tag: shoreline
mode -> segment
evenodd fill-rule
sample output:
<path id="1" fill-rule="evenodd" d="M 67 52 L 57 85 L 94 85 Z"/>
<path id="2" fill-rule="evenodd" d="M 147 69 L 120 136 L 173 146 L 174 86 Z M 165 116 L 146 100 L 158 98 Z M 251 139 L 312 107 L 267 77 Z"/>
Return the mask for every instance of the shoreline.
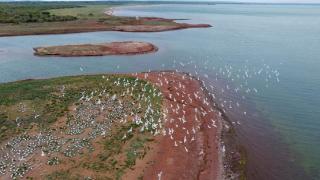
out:
<path id="1" fill-rule="evenodd" d="M 164 179 L 177 179 L 181 178 L 190 179 L 220 179 L 223 175 L 222 155 L 220 145 L 221 120 L 218 112 L 212 108 L 212 103 L 206 102 L 208 98 L 202 88 L 202 84 L 197 80 L 186 73 L 168 72 L 150 72 L 148 73 L 140 73 L 133 76 L 145 80 L 150 81 L 158 86 L 163 93 L 164 97 L 164 105 L 167 116 L 164 126 L 171 129 L 172 134 L 161 137 L 158 151 L 153 160 L 157 163 L 146 169 L 144 176 L 147 179 L 155 179 L 160 171 Z M 174 86 L 179 83 L 179 86 Z M 194 136 L 189 134 L 194 133 Z M 187 99 L 187 93 L 189 95 Z"/>
<path id="2" fill-rule="evenodd" d="M 215 121 L 217 126 L 215 135 L 212 134 L 212 130 L 213 126 L 210 128 L 205 129 L 204 137 L 205 136 L 217 144 L 211 144 L 211 150 L 216 151 L 212 153 L 217 153 L 216 161 L 212 161 L 212 159 L 205 159 L 205 162 L 219 162 L 218 164 L 210 164 L 215 167 L 215 168 L 210 171 L 217 173 L 213 176 L 208 176 L 208 174 L 202 176 L 198 175 L 196 179 L 218 179 L 216 180 L 225 179 L 246 179 L 246 173 L 247 153 L 245 148 L 237 139 L 234 126 L 229 118 L 223 111 L 220 107 L 214 105 L 215 101 L 205 87 L 202 81 L 191 75 L 189 73 L 172 71 L 153 71 L 149 72 L 145 72 L 137 73 L 132 73 L 135 77 L 139 77 L 143 80 L 147 80 L 150 78 L 149 76 L 145 77 L 144 74 L 154 73 L 156 77 L 158 74 L 168 73 L 174 76 L 186 76 L 188 80 L 189 78 L 188 87 L 194 83 L 198 84 L 197 89 L 203 92 L 204 98 L 208 100 L 210 111 L 214 110 Z M 152 178 L 156 178 L 156 173 L 153 169 L 148 175 L 143 177 Z M 178 176 L 174 177 L 174 175 L 168 175 L 168 179 L 173 178 L 180 178 L 184 172 L 181 172 Z M 163 161 L 163 152 L 160 151 L 160 155 L 156 162 Z M 151 80 L 159 87 L 159 79 L 151 78 Z M 179 163 L 175 163 L 174 166 L 178 166 Z M 165 90 L 172 89 L 164 87 Z M 207 120 L 204 124 L 208 125 Z M 209 163 L 206 168 L 210 167 Z M 179 153 L 183 153 L 184 149 Z M 212 148 L 213 145 L 217 148 Z M 207 154 L 203 157 L 208 157 Z M 188 176 L 183 177 L 187 179 Z M 173 171 L 176 172 L 177 168 Z M 195 160 L 199 162 L 199 159 Z M 189 167 L 187 171 L 190 171 Z M 211 136 L 207 135 L 211 134 Z M 204 171 L 203 169 L 200 171 Z M 204 174 L 206 173 L 200 172 Z"/>
<path id="3" fill-rule="evenodd" d="M 208 24 L 196 24 L 180 23 L 176 23 L 179 25 L 175 25 L 165 26 L 161 25 L 157 26 L 153 25 L 141 25 L 137 26 L 133 25 L 113 26 L 107 27 L 100 27 L 96 23 L 97 27 L 92 28 L 84 27 L 81 29 L 73 28 L 75 29 L 63 29 L 51 30 L 47 30 L 40 32 L 34 32 L 36 33 L 30 32 L 8 33 L 1 33 L 0 31 L 0 37 L 10 37 L 21 36 L 42 35 L 49 35 L 70 34 L 82 33 L 97 32 L 128 32 L 135 33 L 133 32 L 139 33 L 144 32 L 148 33 L 157 32 L 174 31 L 179 30 L 195 28 L 211 28 L 212 26 Z M 89 26 L 93 24 L 87 24 Z M 20 27 L 15 27 L 18 28 Z"/>

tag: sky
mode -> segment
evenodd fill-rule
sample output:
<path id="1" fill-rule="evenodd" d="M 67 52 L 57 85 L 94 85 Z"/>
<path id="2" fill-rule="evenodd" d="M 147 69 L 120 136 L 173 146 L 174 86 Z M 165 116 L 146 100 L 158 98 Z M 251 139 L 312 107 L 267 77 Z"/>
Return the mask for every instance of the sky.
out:
<path id="1" fill-rule="evenodd" d="M 216 1 L 224 1 L 239 2 L 249 2 L 264 3 L 320 3 L 320 0 L 213 0 Z"/>
<path id="2" fill-rule="evenodd" d="M 198 0 L 200 1 L 204 1 L 217 2 L 221 1 L 228 2 L 246 2 L 263 3 L 320 3 L 320 0 Z M 195 0 L 157 0 L 160 1 L 197 1 Z M 32 0 L 35 1 L 61 1 L 59 0 Z M 0 0 L 0 2 L 3 1 L 20 1 L 18 0 Z M 62 0 L 65 1 L 80 1 L 78 0 Z M 93 0 L 85 0 L 88 1 L 95 1 Z M 120 0 L 112 0 L 115 1 L 122 1 Z M 145 0 L 143 1 L 147 1 L 149 0 Z M 135 0 L 134 0 L 132 1 L 137 1 Z"/>

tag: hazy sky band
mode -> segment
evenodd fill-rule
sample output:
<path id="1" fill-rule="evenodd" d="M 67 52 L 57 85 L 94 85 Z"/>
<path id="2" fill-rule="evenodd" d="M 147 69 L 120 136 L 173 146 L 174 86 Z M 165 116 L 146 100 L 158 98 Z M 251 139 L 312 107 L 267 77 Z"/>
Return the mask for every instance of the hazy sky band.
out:
<path id="1" fill-rule="evenodd" d="M 227 2 L 246 2 L 263 3 L 320 3 L 320 0 L 211 0 L 213 1 L 208 0 L 204 0 L 202 1 L 218 2 L 222 2 L 220 1 Z M 40 1 L 82 1 L 80 0 L 37 0 Z M 154 0 L 157 1 L 196 1 L 194 0 Z M 0 0 L 0 2 L 9 1 L 25 1 L 23 0 Z M 84 1 L 96 1 L 94 0 L 81 0 Z M 111 0 L 114 1 L 123 1 L 121 0 Z M 131 0 L 134 1 L 140 1 L 138 0 Z M 144 1 L 149 1 L 147 0 L 141 0 Z M 32 1 L 30 0 L 25 0 L 28 1 Z M 36 0 L 31 0 L 34 1 L 38 1 Z M 127 1 L 129 0 L 124 0 Z"/>

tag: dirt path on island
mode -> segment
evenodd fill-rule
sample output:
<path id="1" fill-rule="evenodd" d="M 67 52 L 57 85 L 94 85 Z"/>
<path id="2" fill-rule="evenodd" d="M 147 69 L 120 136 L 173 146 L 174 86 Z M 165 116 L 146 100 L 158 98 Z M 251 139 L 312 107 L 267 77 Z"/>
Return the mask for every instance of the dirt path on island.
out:
<path id="1" fill-rule="evenodd" d="M 147 167 L 144 172 L 144 179 L 157 179 L 174 180 L 181 179 L 185 180 L 190 179 L 199 179 L 203 180 L 222 179 L 222 165 L 219 144 L 221 124 L 221 114 L 213 108 L 212 102 L 202 87 L 201 82 L 188 75 L 183 73 L 167 72 L 153 72 L 149 73 L 144 73 L 134 74 L 134 76 L 152 82 L 160 88 L 163 94 L 164 100 L 164 126 L 163 135 L 158 138 L 158 146 L 154 153 L 154 157 L 152 157 L 152 164 Z"/>

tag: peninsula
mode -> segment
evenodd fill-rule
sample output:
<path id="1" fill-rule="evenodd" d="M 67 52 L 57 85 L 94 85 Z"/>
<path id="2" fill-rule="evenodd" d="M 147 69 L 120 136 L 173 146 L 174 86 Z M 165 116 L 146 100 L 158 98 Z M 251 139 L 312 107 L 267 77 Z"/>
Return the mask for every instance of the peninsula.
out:
<path id="1" fill-rule="evenodd" d="M 209 96 L 201 87 L 201 82 L 184 73 L 170 72 L 133 73 L 132 74 L 76 76 L 41 80 L 29 80 L 0 84 L 0 117 L 1 121 L 0 142 L 1 178 L 58 179 L 75 179 L 81 177 L 89 179 L 156 179 L 160 176 L 164 179 L 220 179 L 224 175 L 220 140 L 223 121 L 221 114 L 213 106 Z"/>
<path id="2" fill-rule="evenodd" d="M 110 9 L 115 6 L 103 4 L 94 4 L 87 3 L 83 4 L 79 3 L 75 4 L 63 2 L 58 2 L 54 3 L 47 3 L 36 5 L 31 3 L 19 4 L 20 3 L 12 4 L 0 3 L 0 9 L 3 13 L 0 14 L 0 36 L 38 35 L 43 34 L 53 34 L 76 33 L 84 32 L 107 31 L 139 32 L 156 32 L 192 28 L 207 28 L 212 26 L 208 24 L 192 24 L 176 22 L 174 19 L 170 19 L 151 17 L 131 17 L 115 16 Z"/>

